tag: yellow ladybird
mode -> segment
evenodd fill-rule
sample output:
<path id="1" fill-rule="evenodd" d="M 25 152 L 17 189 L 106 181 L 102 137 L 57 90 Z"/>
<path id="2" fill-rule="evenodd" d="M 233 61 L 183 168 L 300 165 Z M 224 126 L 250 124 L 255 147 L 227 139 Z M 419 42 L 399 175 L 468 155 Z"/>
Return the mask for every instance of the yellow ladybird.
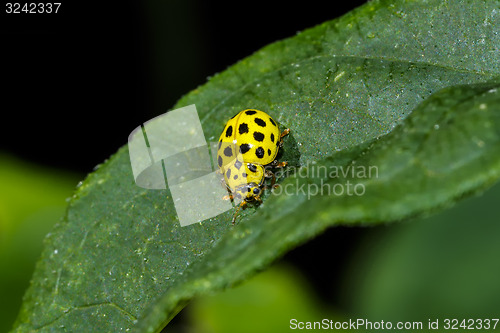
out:
<path id="1" fill-rule="evenodd" d="M 286 166 L 286 162 L 279 163 L 276 159 L 279 149 L 283 144 L 283 137 L 289 133 L 289 128 L 280 133 L 278 124 L 266 113 L 258 110 L 249 109 L 240 112 L 227 122 L 219 140 L 217 160 L 220 171 L 224 176 L 225 184 L 230 192 L 226 198 L 231 199 L 235 198 L 242 201 L 236 212 L 232 222 L 234 224 L 236 216 L 240 208 L 252 201 L 260 201 L 260 196 L 265 188 L 264 183 L 264 178 L 272 178 L 272 186 L 276 179 L 268 167 L 275 168 Z"/>

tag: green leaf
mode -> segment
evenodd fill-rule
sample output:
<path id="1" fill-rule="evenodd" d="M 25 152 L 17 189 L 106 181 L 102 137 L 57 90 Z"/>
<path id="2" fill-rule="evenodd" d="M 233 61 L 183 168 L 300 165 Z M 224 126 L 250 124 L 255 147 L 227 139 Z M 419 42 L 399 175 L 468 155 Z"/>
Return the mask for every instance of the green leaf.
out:
<path id="1" fill-rule="evenodd" d="M 404 219 L 429 212 L 490 186 L 500 175 L 500 112 L 498 51 L 500 47 L 498 1 L 430 1 L 424 3 L 411 1 L 373 1 L 337 20 L 325 23 L 286 40 L 268 46 L 214 77 L 206 84 L 182 98 L 176 107 L 196 103 L 208 141 L 215 141 L 228 118 L 245 107 L 263 109 L 293 132 L 285 141 L 283 159 L 290 162 L 280 187 L 266 197 L 262 206 L 248 209 L 240 215 L 238 226 L 231 227 L 232 210 L 201 224 L 180 228 L 169 191 L 144 190 L 134 185 L 127 148 L 123 148 L 98 170 L 90 175 L 76 193 L 63 220 L 49 235 L 14 331 L 113 331 L 157 332 L 195 295 L 230 287 L 264 268 L 290 248 L 313 237 L 328 227 L 339 224 L 372 224 Z"/>

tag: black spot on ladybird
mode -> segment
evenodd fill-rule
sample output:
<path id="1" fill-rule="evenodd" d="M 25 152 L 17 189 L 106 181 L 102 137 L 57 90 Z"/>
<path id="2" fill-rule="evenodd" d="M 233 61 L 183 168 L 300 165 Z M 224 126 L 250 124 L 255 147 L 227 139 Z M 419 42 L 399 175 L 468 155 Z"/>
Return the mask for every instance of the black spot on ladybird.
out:
<path id="1" fill-rule="evenodd" d="M 232 150 L 230 146 L 229 146 L 225 148 L 224 151 L 224 155 L 228 157 L 231 157 L 232 155 Z"/>
<path id="2" fill-rule="evenodd" d="M 274 143 L 275 142 L 275 138 L 274 133 L 273 134 L 272 132 L 270 137 L 272 142 Z"/>
<path id="3" fill-rule="evenodd" d="M 249 110 L 245 111 L 245 114 L 248 115 L 253 115 L 257 113 L 256 111 L 252 110 Z"/>
<path id="4" fill-rule="evenodd" d="M 245 123 L 243 123 L 239 125 L 239 130 L 238 128 L 239 134 L 244 134 L 249 132 L 248 125 Z"/>
<path id="5" fill-rule="evenodd" d="M 268 149 L 268 154 L 270 157 L 272 153 L 270 149 Z"/>
<path id="6" fill-rule="evenodd" d="M 220 150 L 222 145 L 222 140 L 219 141 L 218 149 Z"/>
<path id="7" fill-rule="evenodd" d="M 254 132 L 253 135 L 254 139 L 259 142 L 262 142 L 264 140 L 265 136 L 263 133 L 259 132 Z"/>
<path id="8" fill-rule="evenodd" d="M 218 156 L 218 166 L 221 167 L 222 167 L 223 161 L 221 156 Z"/>
<path id="9" fill-rule="evenodd" d="M 269 119 L 273 126 L 276 126 L 276 123 L 272 120 L 274 119 L 270 118 Z"/>
<path id="10" fill-rule="evenodd" d="M 251 188 L 249 187 L 247 187 L 247 192 L 251 192 Z"/>
<path id="11" fill-rule="evenodd" d="M 259 118 L 255 118 L 254 120 L 256 124 L 262 127 L 266 127 L 266 122 L 263 120 Z"/>
<path id="12" fill-rule="evenodd" d="M 265 152 L 263 148 L 261 147 L 259 147 L 257 148 L 255 153 L 258 158 L 260 159 L 264 157 Z"/>
<path id="13" fill-rule="evenodd" d="M 246 178 L 247 177 L 247 173 L 243 172 L 242 175 L 242 177 Z"/>
<path id="14" fill-rule="evenodd" d="M 231 169 L 228 169 L 226 173 L 227 178 L 230 178 L 231 176 Z"/>
<path id="15" fill-rule="evenodd" d="M 248 166 L 247 164 L 248 168 L 250 171 L 255 173 L 257 170 L 256 166 L 252 164 L 248 164 Z"/>
<path id="16" fill-rule="evenodd" d="M 234 164 L 235 168 L 239 170 L 241 168 L 242 164 L 242 162 L 238 160 L 236 160 Z"/>
<path id="17" fill-rule="evenodd" d="M 250 148 L 249 144 L 242 144 L 240 147 L 240 151 L 243 155 L 244 154 L 250 150 Z"/>
<path id="18" fill-rule="evenodd" d="M 232 178 L 235 180 L 239 179 L 238 178 L 238 175 L 236 175 Z"/>
<path id="19" fill-rule="evenodd" d="M 230 137 L 232 134 L 233 130 L 232 126 L 229 126 L 226 131 L 226 137 Z"/>

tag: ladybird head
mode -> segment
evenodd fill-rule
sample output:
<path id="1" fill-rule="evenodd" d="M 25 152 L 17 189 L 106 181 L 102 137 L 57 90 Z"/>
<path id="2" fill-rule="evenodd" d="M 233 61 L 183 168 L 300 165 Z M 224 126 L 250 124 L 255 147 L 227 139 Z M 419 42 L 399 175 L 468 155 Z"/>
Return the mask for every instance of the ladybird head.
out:
<path id="1" fill-rule="evenodd" d="M 252 201 L 255 197 L 259 197 L 261 195 L 262 191 L 262 190 L 259 184 L 255 183 L 252 182 L 238 187 L 234 190 L 233 197 L 237 200 L 241 200 Z"/>

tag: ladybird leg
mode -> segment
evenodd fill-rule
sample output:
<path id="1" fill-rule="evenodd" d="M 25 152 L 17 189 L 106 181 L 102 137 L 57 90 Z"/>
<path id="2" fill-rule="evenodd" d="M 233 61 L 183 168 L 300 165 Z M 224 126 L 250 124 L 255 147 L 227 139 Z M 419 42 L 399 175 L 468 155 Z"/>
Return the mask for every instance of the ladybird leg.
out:
<path id="1" fill-rule="evenodd" d="M 288 162 L 284 161 L 286 162 L 280 162 L 276 161 L 276 164 L 273 166 L 276 168 L 282 168 L 286 166 L 287 166 Z"/>
<path id="2" fill-rule="evenodd" d="M 289 163 L 287 162 L 279 162 L 277 159 L 275 160 L 274 161 L 270 163 L 270 166 L 274 168 L 280 168 L 284 167 Z"/>
<path id="3" fill-rule="evenodd" d="M 290 133 L 290 129 L 286 129 L 281 133 L 279 141 L 279 147 L 282 147 L 283 145 L 283 138 Z"/>
<path id="4" fill-rule="evenodd" d="M 226 181 L 222 181 L 221 184 L 227 191 L 228 193 L 227 195 L 223 196 L 222 200 L 234 200 L 234 196 L 232 190 L 231 192 L 231 188 L 224 182 Z"/>
<path id="5" fill-rule="evenodd" d="M 246 205 L 247 205 L 247 201 L 245 200 L 243 200 L 240 204 L 236 210 L 236 211 L 232 219 L 232 225 L 235 225 L 236 219 L 238 214 L 240 210 L 241 209 L 245 209 Z"/>
<path id="6" fill-rule="evenodd" d="M 281 133 L 280 138 L 280 140 L 282 140 L 284 136 L 288 135 L 290 133 L 290 129 L 286 129 Z"/>
<path id="7" fill-rule="evenodd" d="M 278 188 L 280 185 L 276 183 L 273 183 L 269 186 L 265 186 L 264 190 L 265 189 L 270 189 L 268 188 L 274 189 Z"/>
<path id="8" fill-rule="evenodd" d="M 272 178 L 271 181 L 271 186 L 273 189 L 276 182 L 276 178 L 275 174 L 271 171 L 270 170 L 266 170 L 265 173 L 265 177 L 268 178 Z"/>

